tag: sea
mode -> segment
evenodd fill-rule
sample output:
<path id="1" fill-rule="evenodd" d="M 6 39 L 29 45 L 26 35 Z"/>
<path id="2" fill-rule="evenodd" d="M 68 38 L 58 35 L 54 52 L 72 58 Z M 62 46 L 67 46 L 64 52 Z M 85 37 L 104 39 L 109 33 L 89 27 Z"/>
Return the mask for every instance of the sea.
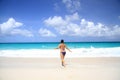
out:
<path id="1" fill-rule="evenodd" d="M 31 42 L 33 43 L 0 43 L 0 57 L 44 57 L 42 58 L 49 57 L 59 57 L 60 52 L 59 49 L 54 49 L 58 47 L 59 43 L 60 42 L 39 42 L 35 43 Z M 120 42 L 67 42 L 65 43 L 67 46 L 72 52 L 70 52 L 66 50 L 67 54 L 66 53 L 66 57 L 70 58 L 75 57 L 120 57 Z"/>

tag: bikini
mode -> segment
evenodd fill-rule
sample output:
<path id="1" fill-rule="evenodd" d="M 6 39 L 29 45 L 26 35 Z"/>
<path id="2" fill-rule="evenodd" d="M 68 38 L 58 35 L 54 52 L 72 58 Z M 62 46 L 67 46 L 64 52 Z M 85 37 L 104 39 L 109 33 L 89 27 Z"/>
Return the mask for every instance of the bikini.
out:
<path id="1" fill-rule="evenodd" d="M 64 51 L 60 53 L 64 54 L 63 55 L 64 57 L 66 53 L 64 47 L 62 50 Z"/>
<path id="2" fill-rule="evenodd" d="M 66 52 L 61 52 L 65 57 Z"/>

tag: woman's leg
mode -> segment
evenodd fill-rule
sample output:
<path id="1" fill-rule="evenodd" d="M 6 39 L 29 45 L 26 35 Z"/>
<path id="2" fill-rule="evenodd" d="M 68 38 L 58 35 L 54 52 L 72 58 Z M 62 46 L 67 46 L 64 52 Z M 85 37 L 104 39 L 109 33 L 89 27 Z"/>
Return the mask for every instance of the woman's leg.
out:
<path id="1" fill-rule="evenodd" d="M 60 54 L 62 66 L 66 66 L 65 65 L 64 59 L 65 55 L 64 56 L 61 52 Z"/>

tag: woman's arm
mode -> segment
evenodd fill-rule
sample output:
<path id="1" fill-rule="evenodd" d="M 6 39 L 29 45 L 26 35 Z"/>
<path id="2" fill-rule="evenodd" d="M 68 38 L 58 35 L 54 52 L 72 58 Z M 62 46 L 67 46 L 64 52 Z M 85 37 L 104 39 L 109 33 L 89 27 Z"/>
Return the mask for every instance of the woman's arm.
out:
<path id="1" fill-rule="evenodd" d="M 68 48 L 65 44 L 66 49 L 70 52 L 73 52 Z"/>
<path id="2" fill-rule="evenodd" d="M 59 49 L 60 47 L 60 45 L 56 48 L 54 49 Z"/>

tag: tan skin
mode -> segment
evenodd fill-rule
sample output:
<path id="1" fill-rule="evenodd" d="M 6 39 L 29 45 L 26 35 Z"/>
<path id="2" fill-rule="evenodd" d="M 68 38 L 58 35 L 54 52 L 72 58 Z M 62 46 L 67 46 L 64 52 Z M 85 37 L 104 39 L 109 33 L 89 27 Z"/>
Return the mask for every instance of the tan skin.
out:
<path id="1" fill-rule="evenodd" d="M 62 54 L 62 52 L 66 52 L 65 49 L 66 49 L 71 52 L 73 52 L 68 48 L 67 47 L 64 43 L 60 43 L 58 47 L 59 48 L 54 48 L 56 49 L 60 49 L 60 54 L 62 66 L 66 67 L 65 66 L 65 60 L 64 62 L 65 55 Z"/>

